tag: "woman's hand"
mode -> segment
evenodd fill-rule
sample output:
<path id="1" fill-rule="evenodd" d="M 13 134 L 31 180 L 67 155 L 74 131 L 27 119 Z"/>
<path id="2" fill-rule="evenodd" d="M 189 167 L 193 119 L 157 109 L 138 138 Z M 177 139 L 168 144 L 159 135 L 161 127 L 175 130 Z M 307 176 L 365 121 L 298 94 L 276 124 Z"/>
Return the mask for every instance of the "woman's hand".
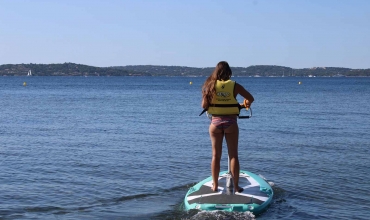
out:
<path id="1" fill-rule="evenodd" d="M 249 100 L 245 99 L 244 100 L 244 104 L 243 102 L 244 107 L 248 110 L 250 108 L 251 102 Z"/>

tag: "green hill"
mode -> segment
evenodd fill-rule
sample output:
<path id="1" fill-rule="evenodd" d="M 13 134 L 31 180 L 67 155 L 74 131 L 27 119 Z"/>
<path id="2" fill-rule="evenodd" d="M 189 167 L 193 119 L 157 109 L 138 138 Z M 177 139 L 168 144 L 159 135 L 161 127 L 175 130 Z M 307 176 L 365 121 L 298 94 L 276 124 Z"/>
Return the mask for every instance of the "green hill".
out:
<path id="1" fill-rule="evenodd" d="M 97 67 L 73 63 L 53 64 L 10 64 L 0 65 L 0 76 L 26 76 L 28 71 L 32 70 L 33 76 L 190 76 L 194 77 L 205 76 L 209 76 L 212 72 L 214 67 L 197 68 L 193 67 L 177 66 L 140 65 L 119 66 L 109 67 Z M 247 67 L 232 67 L 233 76 L 262 77 L 316 77 L 330 77 L 345 76 L 350 77 L 355 76 L 359 77 L 370 76 L 370 69 L 356 69 L 333 67 L 318 67 L 312 68 L 294 69 L 289 67 L 270 65 L 255 65 Z"/>

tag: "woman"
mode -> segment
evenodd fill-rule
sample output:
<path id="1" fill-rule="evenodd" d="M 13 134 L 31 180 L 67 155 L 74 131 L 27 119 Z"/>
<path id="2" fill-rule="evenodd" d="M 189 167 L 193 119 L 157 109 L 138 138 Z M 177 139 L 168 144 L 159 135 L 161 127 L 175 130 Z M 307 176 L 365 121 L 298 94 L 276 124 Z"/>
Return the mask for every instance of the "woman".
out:
<path id="1" fill-rule="evenodd" d="M 254 100 L 253 96 L 242 86 L 234 81 L 230 80 L 232 72 L 227 62 L 221 60 L 217 65 L 213 72 L 204 83 L 202 89 L 203 100 L 202 101 L 202 107 L 207 110 L 209 114 L 212 114 L 212 118 L 209 130 L 212 146 L 212 161 L 211 166 L 213 182 L 213 191 L 217 191 L 218 187 L 218 181 L 220 169 L 220 163 L 222 151 L 222 144 L 224 136 L 228 147 L 228 153 L 230 160 L 230 168 L 233 179 L 234 192 L 242 192 L 243 190 L 238 184 L 240 171 L 238 155 L 238 142 L 239 130 L 237 122 L 237 116 L 239 113 L 239 104 L 235 98 L 239 94 L 245 98 L 247 106 L 248 108 Z"/>

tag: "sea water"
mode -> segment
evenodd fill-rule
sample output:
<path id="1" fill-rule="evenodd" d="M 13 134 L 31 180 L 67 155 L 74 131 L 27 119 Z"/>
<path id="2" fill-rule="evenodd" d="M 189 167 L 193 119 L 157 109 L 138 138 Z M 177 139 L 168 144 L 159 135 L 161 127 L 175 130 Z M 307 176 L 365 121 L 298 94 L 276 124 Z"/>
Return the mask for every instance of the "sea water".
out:
<path id="1" fill-rule="evenodd" d="M 206 78 L 199 77 L 0 77 L 0 219 L 254 219 L 370 219 L 370 164 L 369 159 L 370 137 L 370 78 L 260 78 L 238 77 L 233 78 L 254 95 L 253 118 L 240 120 L 239 156 L 241 169 L 260 174 L 275 183 L 273 202 L 267 211 L 258 216 L 242 213 L 184 211 L 183 200 L 189 188 L 210 175 L 211 149 L 208 131 L 209 119 L 205 116 L 198 116 L 201 111 L 201 86 Z M 222 170 L 227 170 L 226 142 L 223 149 Z"/>

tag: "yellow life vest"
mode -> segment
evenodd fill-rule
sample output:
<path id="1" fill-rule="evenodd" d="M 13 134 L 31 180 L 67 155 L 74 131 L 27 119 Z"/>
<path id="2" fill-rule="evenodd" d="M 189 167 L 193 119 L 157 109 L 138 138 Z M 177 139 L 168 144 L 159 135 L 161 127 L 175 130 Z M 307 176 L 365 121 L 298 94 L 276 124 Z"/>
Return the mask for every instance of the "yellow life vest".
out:
<path id="1" fill-rule="evenodd" d="M 236 82 L 231 80 L 223 81 L 217 80 L 215 86 L 216 93 L 213 98 L 212 102 L 207 110 L 209 114 L 220 115 L 238 115 L 240 112 L 240 106 L 238 102 L 234 97 L 234 90 L 235 84 Z"/>

